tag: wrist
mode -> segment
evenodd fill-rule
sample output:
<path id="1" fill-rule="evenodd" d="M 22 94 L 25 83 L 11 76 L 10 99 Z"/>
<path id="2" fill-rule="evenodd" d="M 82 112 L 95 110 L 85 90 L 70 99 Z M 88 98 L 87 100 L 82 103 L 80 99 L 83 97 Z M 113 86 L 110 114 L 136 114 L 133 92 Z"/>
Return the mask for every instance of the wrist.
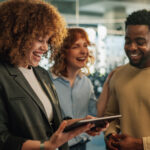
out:
<path id="1" fill-rule="evenodd" d="M 56 149 L 53 144 L 52 144 L 48 141 L 46 141 L 42 144 L 44 144 L 44 150 L 55 150 Z"/>
<path id="2" fill-rule="evenodd" d="M 143 146 L 143 142 L 142 139 L 138 138 L 140 139 L 136 139 L 135 143 L 136 145 L 136 149 L 139 150 L 144 150 Z"/>
<path id="3" fill-rule="evenodd" d="M 45 150 L 45 147 L 44 142 L 41 142 L 40 145 L 40 150 Z"/>

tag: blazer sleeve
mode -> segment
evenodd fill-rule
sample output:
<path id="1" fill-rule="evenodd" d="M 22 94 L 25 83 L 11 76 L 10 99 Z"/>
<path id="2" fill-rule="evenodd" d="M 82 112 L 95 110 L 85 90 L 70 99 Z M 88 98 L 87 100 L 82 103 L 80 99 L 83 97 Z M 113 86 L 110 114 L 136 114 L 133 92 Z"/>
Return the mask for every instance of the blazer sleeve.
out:
<path id="1" fill-rule="evenodd" d="M 9 131 L 9 127 L 10 129 L 11 127 L 9 123 L 8 118 L 7 108 L 4 102 L 5 99 L 3 95 L 2 87 L 0 87 L 0 150 L 21 150 L 22 145 L 26 140 L 26 139 L 18 137 L 13 136 Z M 14 117 L 13 119 L 15 119 Z"/>

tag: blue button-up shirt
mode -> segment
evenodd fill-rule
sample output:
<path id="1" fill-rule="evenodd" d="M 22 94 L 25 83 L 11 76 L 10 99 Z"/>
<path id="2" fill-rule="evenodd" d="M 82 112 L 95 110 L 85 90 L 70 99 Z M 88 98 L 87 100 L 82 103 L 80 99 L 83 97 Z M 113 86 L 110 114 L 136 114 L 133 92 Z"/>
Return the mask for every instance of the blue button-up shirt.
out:
<path id="1" fill-rule="evenodd" d="M 96 103 L 97 103 L 93 88 L 93 86 L 90 80 L 87 76 L 83 75 L 78 75 L 75 80 L 73 87 L 70 86 L 70 82 L 65 78 L 64 77 L 60 77 L 53 75 L 52 76 L 52 77 L 54 84 L 55 85 L 59 100 L 62 113 L 63 117 L 70 116 L 68 117 L 77 118 L 82 118 L 88 115 L 96 115 Z M 77 143 L 82 140 L 86 140 L 90 137 L 86 134 L 82 134 L 78 136 L 70 141 L 69 140 L 69 145 L 73 145 Z"/>

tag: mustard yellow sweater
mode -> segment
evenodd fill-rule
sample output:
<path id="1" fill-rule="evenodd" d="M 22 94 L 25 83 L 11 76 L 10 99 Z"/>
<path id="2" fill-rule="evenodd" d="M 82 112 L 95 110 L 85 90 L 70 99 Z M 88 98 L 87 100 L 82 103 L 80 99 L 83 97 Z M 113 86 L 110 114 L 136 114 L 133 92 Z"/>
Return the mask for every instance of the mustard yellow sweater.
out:
<path id="1" fill-rule="evenodd" d="M 104 135 L 108 135 L 110 133 L 115 133 L 117 132 L 117 128 L 120 128 L 122 133 L 125 133 L 132 136 L 136 138 L 143 138 L 144 150 L 150 150 L 150 67 L 148 68 L 143 69 L 139 69 L 128 64 L 127 65 L 120 67 L 114 74 L 110 82 L 110 96 L 108 104 L 106 110 L 105 115 L 109 115 L 122 114 L 122 119 L 120 119 L 120 122 L 114 121 L 110 124 L 110 126 Z"/>

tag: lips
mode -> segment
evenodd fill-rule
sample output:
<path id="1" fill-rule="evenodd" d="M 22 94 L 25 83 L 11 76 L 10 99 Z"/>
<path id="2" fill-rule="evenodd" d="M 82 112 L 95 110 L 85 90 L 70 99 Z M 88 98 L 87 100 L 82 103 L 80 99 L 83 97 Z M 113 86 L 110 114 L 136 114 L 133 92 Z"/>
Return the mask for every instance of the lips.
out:
<path id="1" fill-rule="evenodd" d="M 38 57 L 42 57 L 43 54 L 37 52 L 33 52 L 34 55 Z"/>
<path id="2" fill-rule="evenodd" d="M 140 52 L 128 52 L 128 55 L 130 59 L 135 60 L 140 59 L 142 55 Z"/>
<path id="3" fill-rule="evenodd" d="M 80 57 L 76 58 L 78 61 L 84 61 L 88 58 L 86 57 Z"/>
<path id="4" fill-rule="evenodd" d="M 43 53 L 41 53 L 34 51 L 33 54 L 34 58 L 38 61 L 40 61 L 42 56 L 43 56 Z"/>

